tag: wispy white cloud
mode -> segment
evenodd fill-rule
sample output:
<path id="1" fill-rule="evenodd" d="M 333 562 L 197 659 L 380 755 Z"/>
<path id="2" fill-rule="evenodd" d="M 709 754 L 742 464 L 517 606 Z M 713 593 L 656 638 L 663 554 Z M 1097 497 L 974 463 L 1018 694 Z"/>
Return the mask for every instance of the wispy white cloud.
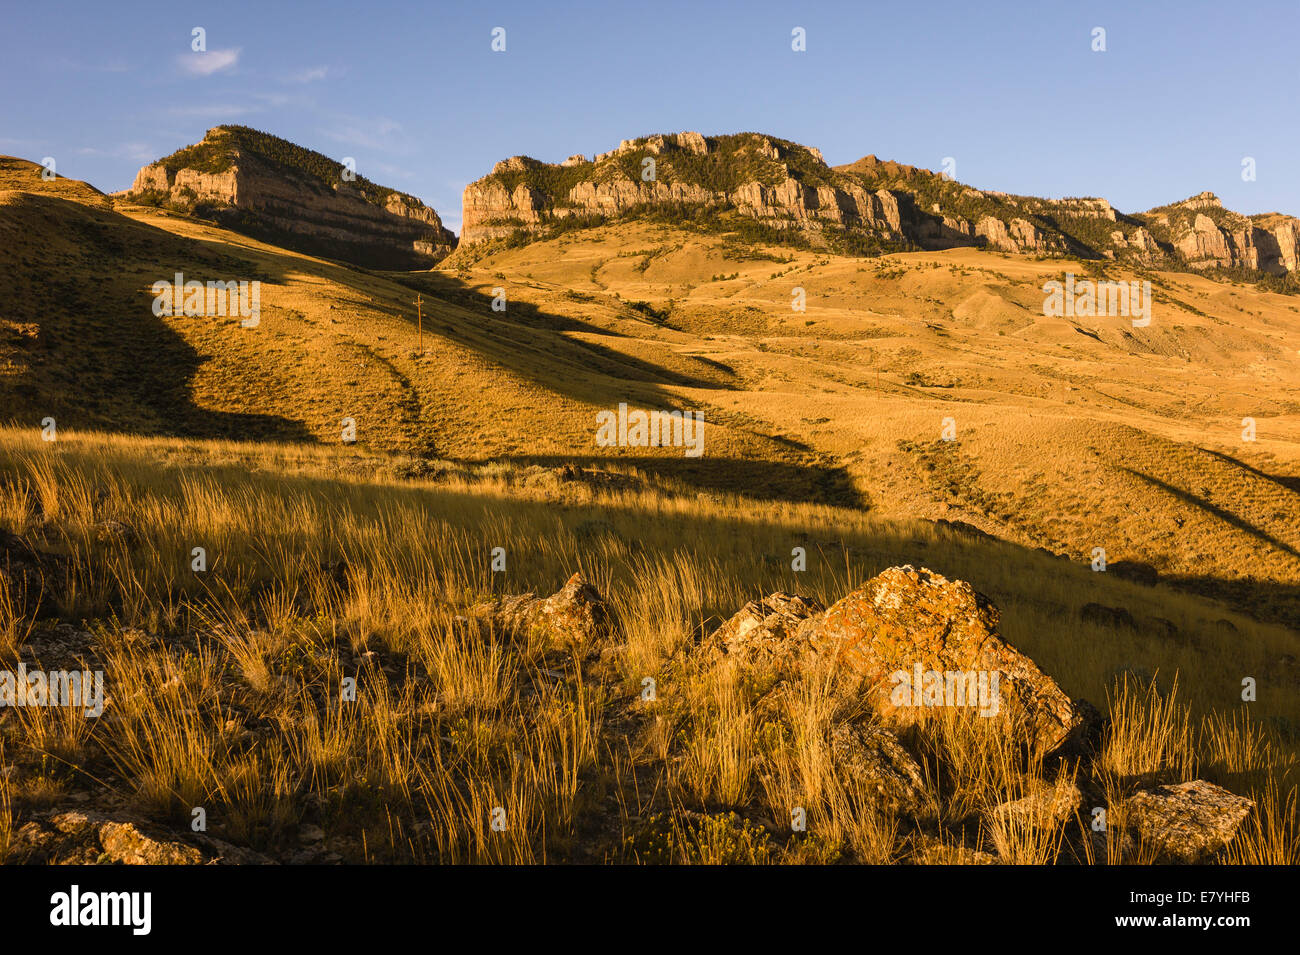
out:
<path id="1" fill-rule="evenodd" d="M 310 98 L 297 94 L 292 95 L 284 93 L 267 92 L 269 93 L 252 92 L 252 98 L 271 108 L 279 108 L 291 105 L 306 105 L 311 103 Z"/>
<path id="2" fill-rule="evenodd" d="M 238 99 L 203 104 L 193 103 L 169 107 L 161 112 L 167 116 L 184 118 L 223 119 L 272 112 L 289 108 L 306 110 L 313 107 L 312 98 L 301 94 L 251 91 Z"/>
<path id="3" fill-rule="evenodd" d="M 380 162 L 376 162 L 372 164 L 373 171 L 381 176 L 386 177 L 388 184 L 400 180 L 410 180 L 415 178 L 415 174 L 409 169 L 391 164 Z"/>
<path id="4" fill-rule="evenodd" d="M 289 75 L 286 79 L 287 82 L 303 84 L 322 81 L 326 79 L 330 69 L 326 66 L 320 66 L 302 70 Z"/>
<path id="5" fill-rule="evenodd" d="M 238 62 L 242 47 L 201 52 L 194 52 L 183 54 L 177 58 L 180 66 L 187 72 L 193 75 L 207 76 L 229 68 L 235 66 Z"/>

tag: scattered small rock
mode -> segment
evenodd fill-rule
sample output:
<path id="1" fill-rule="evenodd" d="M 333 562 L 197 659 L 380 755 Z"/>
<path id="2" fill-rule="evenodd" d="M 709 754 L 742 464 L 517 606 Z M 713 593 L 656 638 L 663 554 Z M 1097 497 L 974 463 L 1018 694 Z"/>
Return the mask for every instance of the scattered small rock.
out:
<path id="1" fill-rule="evenodd" d="M 963 845 L 947 843 L 936 837 L 923 832 L 916 832 L 910 838 L 910 850 L 906 861 L 919 865 L 982 865 L 997 864 L 998 858 L 992 854 L 984 851 L 969 848 Z"/>
<path id="2" fill-rule="evenodd" d="M 558 593 L 543 599 L 531 593 L 503 598 L 493 616 L 498 623 L 511 630 L 522 633 L 540 632 L 546 636 L 559 642 L 583 645 L 591 642 L 607 621 L 608 613 L 606 603 L 595 588 L 579 573 L 574 573 Z"/>
<path id="3" fill-rule="evenodd" d="M 1179 628 L 1171 621 L 1165 618 L 1153 617 L 1147 620 L 1144 629 L 1159 639 L 1169 641 L 1178 641 L 1181 635 Z"/>
<path id="4" fill-rule="evenodd" d="M 96 539 L 102 543 L 119 544 L 128 548 L 134 547 L 138 542 L 138 536 L 134 528 L 128 523 L 117 520 L 107 520 L 93 525 Z"/>
<path id="5" fill-rule="evenodd" d="M 995 541 L 996 537 L 965 521 L 945 519 L 941 518 L 934 522 L 937 527 L 943 528 L 955 534 L 965 537 L 978 540 Z"/>
<path id="6" fill-rule="evenodd" d="M 128 816 L 112 816 L 96 811 L 79 809 L 50 812 L 45 817 L 27 822 L 15 835 L 13 850 L 17 860 L 38 863 L 84 864 L 107 863 L 138 865 L 252 864 L 270 864 L 271 860 L 257 852 L 232 845 L 203 833 L 187 833 L 180 838 L 145 820 Z"/>
<path id="7" fill-rule="evenodd" d="M 831 733 L 832 754 L 838 767 L 852 780 L 872 790 L 886 806 L 915 815 L 923 809 L 928 801 L 921 767 L 892 732 L 882 726 L 843 723 L 836 726 Z"/>
<path id="8" fill-rule="evenodd" d="M 1097 603 L 1091 602 L 1082 606 L 1079 612 L 1080 619 L 1084 622 L 1112 629 L 1122 629 L 1137 630 L 1137 625 L 1136 621 L 1128 609 L 1111 607 Z"/>
<path id="9" fill-rule="evenodd" d="M 1073 782 L 1063 779 L 1056 784 L 1040 783 L 1032 793 L 1018 799 L 1002 803 L 992 808 L 988 814 L 991 823 L 1004 829 L 1021 826 L 1043 828 L 1050 828 L 1068 820 L 1082 805 L 1083 797 L 1081 791 Z"/>
<path id="10" fill-rule="evenodd" d="M 1239 632 L 1237 626 L 1227 619 L 1220 619 L 1213 622 L 1213 627 L 1217 635 L 1222 636 L 1236 636 Z"/>
<path id="11" fill-rule="evenodd" d="M 1201 779 L 1139 792 L 1129 799 L 1128 822 L 1139 834 L 1144 848 L 1156 850 L 1156 862 L 1203 863 L 1215 860 L 1227 846 L 1254 807 L 1252 801 Z"/>
<path id="12" fill-rule="evenodd" d="M 59 590 L 66 579 L 67 569 L 67 559 L 61 556 L 40 551 L 25 539 L 0 528 L 0 587 L 7 588 L 19 611 L 31 612 L 39 599 Z"/>
<path id="13" fill-rule="evenodd" d="M 1155 586 L 1159 580 L 1159 574 L 1155 567 L 1146 563 L 1122 560 L 1110 563 L 1107 568 L 1107 572 L 1117 577 L 1149 587 Z"/>
<path id="14" fill-rule="evenodd" d="M 713 633 L 712 638 L 729 653 L 755 653 L 767 655 L 793 652 L 789 645 L 803 621 L 824 612 L 825 608 L 816 600 L 778 591 L 757 601 L 750 601 Z"/>

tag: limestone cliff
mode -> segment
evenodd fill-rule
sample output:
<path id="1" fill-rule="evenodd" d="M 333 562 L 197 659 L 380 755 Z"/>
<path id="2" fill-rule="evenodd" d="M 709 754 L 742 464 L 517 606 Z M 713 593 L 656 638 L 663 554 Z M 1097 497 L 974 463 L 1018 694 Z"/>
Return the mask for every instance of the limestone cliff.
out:
<path id="1" fill-rule="evenodd" d="M 125 197 L 208 214 L 230 227 L 293 249 L 369 267 L 396 269 L 428 268 L 450 252 L 456 239 L 443 225 L 437 213 L 416 198 L 375 184 L 321 154 L 246 127 L 224 126 L 209 130 L 203 141 L 141 169 Z"/>
<path id="2" fill-rule="evenodd" d="M 938 249 L 972 244 L 1014 253 L 1120 259 L 1152 266 L 1191 267 L 1241 267 L 1279 274 L 1297 270 L 1300 245 L 1300 220 L 1275 214 L 1247 217 L 1226 211 L 1210 193 L 1144 214 L 1125 215 L 1101 198 L 1046 199 L 973 189 L 941 174 L 868 156 L 849 165 L 829 167 L 818 150 L 756 133 L 709 137 L 687 132 L 624 140 L 617 149 L 590 158 L 579 154 L 555 165 L 520 155 L 497 163 L 490 174 L 469 185 L 463 194 L 463 246 L 503 239 L 526 241 L 566 228 L 628 216 L 679 213 L 695 221 L 734 225 L 739 217 L 782 230 L 795 230 L 812 244 L 834 245 L 856 240 L 858 246 Z"/>

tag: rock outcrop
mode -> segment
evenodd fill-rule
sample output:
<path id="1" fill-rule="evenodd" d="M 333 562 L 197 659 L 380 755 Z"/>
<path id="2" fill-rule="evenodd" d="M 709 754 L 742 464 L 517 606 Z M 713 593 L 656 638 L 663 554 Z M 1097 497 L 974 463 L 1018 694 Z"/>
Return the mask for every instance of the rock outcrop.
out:
<path id="1" fill-rule="evenodd" d="M 975 226 L 975 235 L 984 238 L 989 247 L 1003 251 L 1044 253 L 1066 251 L 1065 243 L 1060 238 L 1047 236 L 1026 219 L 1018 217 L 1013 219 L 1008 224 L 992 216 L 986 216 Z"/>
<path id="2" fill-rule="evenodd" d="M 807 620 L 824 612 L 825 608 L 815 600 L 778 591 L 758 601 L 751 601 L 713 633 L 713 639 L 729 653 L 774 657 L 795 657 L 804 646 L 797 643 L 800 626 Z"/>
<path id="3" fill-rule="evenodd" d="M 55 864 L 192 865 L 215 864 L 270 864 L 272 860 L 254 851 L 232 845 L 203 833 L 189 833 L 189 842 L 166 834 L 156 826 L 136 817 L 107 814 L 92 810 L 72 810 L 46 814 L 23 825 L 15 834 L 11 852 L 20 862 Z"/>
<path id="4" fill-rule="evenodd" d="M 580 154 L 553 165 L 520 155 L 497 163 L 490 174 L 469 185 L 464 192 L 462 243 L 467 246 L 506 238 L 532 240 L 579 221 L 595 223 L 652 210 L 705 210 L 694 221 L 708 221 L 724 210 L 781 230 L 794 230 L 813 244 L 939 249 L 975 245 L 1012 253 L 1118 259 L 1153 267 L 1240 267 L 1281 274 L 1300 268 L 1300 220 L 1277 214 L 1247 217 L 1228 212 L 1210 193 L 1142 214 L 1124 215 L 1103 198 L 1044 199 L 969 188 L 943 174 L 867 156 L 847 166 L 829 167 L 818 150 L 773 137 L 750 133 L 712 137 L 685 132 L 623 140 L 617 149 L 595 155 L 590 161 Z"/>
<path id="5" fill-rule="evenodd" d="M 544 599 L 532 593 L 503 598 L 492 614 L 495 623 L 509 631 L 525 635 L 539 635 L 551 642 L 562 644 L 588 645 L 608 619 L 607 607 L 599 592 L 579 573 L 574 573 L 558 592 Z"/>
<path id="6" fill-rule="evenodd" d="M 1186 200 L 1156 209 L 1142 216 L 1158 243 L 1162 240 L 1172 248 L 1174 258 L 1193 268 L 1244 268 L 1275 274 L 1294 273 L 1300 266 L 1300 219 L 1273 213 L 1247 217 L 1226 209 L 1212 192 L 1203 192 Z"/>
<path id="7" fill-rule="evenodd" d="M 456 242 L 435 211 L 413 197 L 377 185 L 323 155 L 247 127 L 223 126 L 210 129 L 202 142 L 140 169 L 131 188 L 120 196 L 204 213 L 232 228 L 290 248 L 368 267 L 400 269 L 429 268 L 451 251 Z"/>
<path id="8" fill-rule="evenodd" d="M 964 707 L 1005 721 L 1036 750 L 1044 755 L 1062 747 L 1084 729 L 1089 719 L 1085 709 L 1075 704 L 1034 662 L 1001 639 L 997 608 L 963 581 L 950 581 L 932 571 L 905 566 L 888 569 L 829 608 L 823 616 L 804 622 L 800 632 L 817 651 L 832 654 L 838 663 L 863 679 L 866 698 L 886 722 L 905 726 L 933 714 L 936 708 Z"/>
<path id="9" fill-rule="evenodd" d="M 1084 701 L 1073 701 L 1033 661 L 1000 638 L 997 608 L 963 581 L 951 581 L 928 570 L 902 566 L 886 570 L 825 610 L 813 599 L 779 592 L 745 606 L 710 635 L 716 648 L 750 661 L 774 659 L 786 667 L 807 656 L 825 656 L 859 683 L 866 702 L 888 726 L 903 727 L 922 720 L 944 708 L 965 708 L 999 719 L 1033 749 L 1044 755 L 1080 741 L 1097 722 L 1096 710 Z"/>
<path id="10" fill-rule="evenodd" d="M 559 165 L 549 165 L 521 155 L 498 163 L 491 174 L 467 187 L 464 194 L 462 242 L 468 245 L 504 237 L 519 231 L 538 234 L 549 224 L 574 216 L 616 217 L 641 208 L 675 204 L 734 209 L 771 227 L 816 231 L 829 225 L 863 231 L 885 240 L 905 240 L 897 196 L 833 173 L 817 150 L 758 134 L 706 138 L 695 131 L 623 141 L 618 149 L 596 155 L 591 163 L 576 155 Z"/>

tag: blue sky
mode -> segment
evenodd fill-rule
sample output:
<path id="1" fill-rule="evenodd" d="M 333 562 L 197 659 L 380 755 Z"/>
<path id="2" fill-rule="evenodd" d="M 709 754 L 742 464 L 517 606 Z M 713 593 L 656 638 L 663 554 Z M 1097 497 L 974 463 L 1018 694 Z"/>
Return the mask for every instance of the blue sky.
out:
<path id="1" fill-rule="evenodd" d="M 1139 211 L 1209 189 L 1238 211 L 1300 213 L 1300 126 L 1296 96 L 1300 5 L 1293 0 L 1234 3 L 969 2 L 879 3 L 754 2 L 374 3 L 139 3 L 9 3 L 0 40 L 0 152 L 57 161 L 58 171 L 110 191 L 126 187 L 141 164 L 199 140 L 210 125 L 243 122 L 337 157 L 353 156 L 362 175 L 422 197 L 459 231 L 461 190 L 502 158 L 522 152 L 549 161 L 611 149 L 623 138 L 690 129 L 709 134 L 756 130 L 818 147 L 833 165 L 871 154 L 933 169 L 955 158 L 957 178 L 978 187 L 1045 196 L 1101 195 L 1126 211 Z M 190 50 L 194 27 L 206 30 L 207 54 Z M 807 52 L 791 51 L 792 28 L 806 29 Z M 506 52 L 491 51 L 491 30 L 506 28 Z M 1092 51 L 1093 28 L 1106 29 L 1106 52 Z M 1244 157 L 1255 159 L 1256 181 L 1242 180 Z"/>

